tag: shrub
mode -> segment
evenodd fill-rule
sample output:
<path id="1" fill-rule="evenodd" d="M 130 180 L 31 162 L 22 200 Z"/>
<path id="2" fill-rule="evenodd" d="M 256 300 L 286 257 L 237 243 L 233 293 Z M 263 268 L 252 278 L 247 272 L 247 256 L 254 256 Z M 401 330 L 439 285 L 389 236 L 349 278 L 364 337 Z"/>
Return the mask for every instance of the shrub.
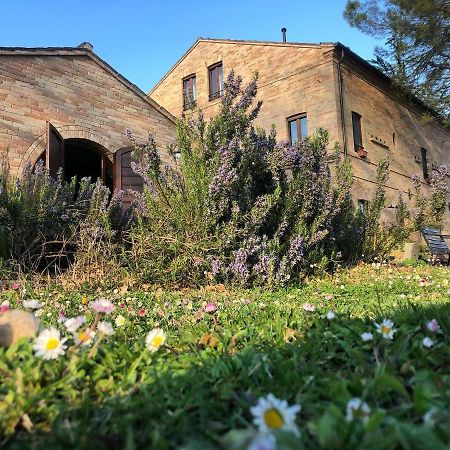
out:
<path id="1" fill-rule="evenodd" d="M 184 283 L 201 282 L 206 278 L 243 284 L 284 285 L 305 273 L 312 266 L 328 267 L 331 258 L 340 251 L 345 236 L 349 236 L 348 225 L 354 225 L 354 209 L 350 208 L 351 173 L 348 163 L 337 162 L 337 186 L 332 185 L 328 159 L 328 133 L 320 128 L 308 139 L 292 146 L 285 142 L 277 143 L 275 129 L 268 134 L 253 125 L 262 103 L 254 104 L 257 91 L 256 78 L 246 87 L 242 87 L 242 79 L 231 72 L 225 84 L 225 91 L 219 114 L 207 124 L 200 111 L 197 118 L 184 116 L 178 123 L 178 137 L 179 159 L 174 158 L 174 168 L 163 167 L 152 137 L 143 148 L 134 139 L 136 163 L 133 168 L 145 181 L 145 193 L 136 196 L 136 203 L 140 204 L 138 222 L 130 234 L 131 246 L 129 261 L 139 272 L 152 281 Z M 346 220 L 346 224 L 340 223 L 340 213 Z"/>
<path id="2" fill-rule="evenodd" d="M 93 184 L 86 178 L 79 182 L 74 178 L 68 182 L 64 182 L 60 173 L 56 180 L 51 178 L 41 161 L 33 167 L 27 164 L 21 177 L 14 180 L 5 159 L 1 163 L 0 182 L 0 258 L 18 263 L 22 270 L 30 271 L 37 270 L 59 270 L 68 267 L 77 253 L 85 259 L 95 244 L 106 239 L 117 239 L 128 218 L 128 213 L 122 211 L 120 194 L 114 195 L 110 202 L 110 191 L 99 182 Z"/>

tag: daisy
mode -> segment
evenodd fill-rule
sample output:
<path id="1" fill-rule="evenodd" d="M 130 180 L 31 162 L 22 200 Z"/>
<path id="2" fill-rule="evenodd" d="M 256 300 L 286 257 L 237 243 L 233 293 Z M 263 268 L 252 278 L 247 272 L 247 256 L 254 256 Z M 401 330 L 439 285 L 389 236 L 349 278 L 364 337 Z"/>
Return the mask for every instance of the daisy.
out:
<path id="1" fill-rule="evenodd" d="M 276 441 L 275 437 L 271 434 L 258 434 L 251 442 L 247 450 L 275 450 L 276 448 Z"/>
<path id="2" fill-rule="evenodd" d="M 437 320 L 435 319 L 433 319 L 429 321 L 426 326 L 428 330 L 434 333 L 440 331 L 440 326 Z"/>
<path id="3" fill-rule="evenodd" d="M 310 312 L 314 312 L 315 310 L 315 305 L 314 305 L 310 303 L 304 303 L 302 306 L 304 310 Z"/>
<path id="4" fill-rule="evenodd" d="M 57 359 L 60 356 L 64 354 L 67 347 L 64 343 L 68 338 L 60 339 L 60 332 L 54 328 L 50 328 L 42 331 L 39 335 L 34 341 L 33 347 L 36 356 L 41 357 L 45 360 Z"/>
<path id="5" fill-rule="evenodd" d="M 394 335 L 394 334 L 397 330 L 392 327 L 394 327 L 394 323 L 392 320 L 388 319 L 384 319 L 381 324 L 375 324 L 378 333 L 382 334 L 383 338 L 392 340 Z"/>
<path id="6" fill-rule="evenodd" d="M 35 310 L 42 308 L 42 303 L 36 300 L 23 300 L 22 303 L 24 307 L 28 309 Z"/>
<path id="7" fill-rule="evenodd" d="M 427 337 L 425 337 L 422 341 L 422 345 L 427 348 L 431 348 L 434 344 L 434 342 L 431 338 Z"/>
<path id="8" fill-rule="evenodd" d="M 110 336 L 114 334 L 114 330 L 110 322 L 106 321 L 100 321 L 97 327 L 99 332 L 106 336 Z"/>
<path id="9" fill-rule="evenodd" d="M 209 313 L 214 312 L 217 308 L 217 306 L 213 303 L 208 303 L 207 305 L 206 303 L 205 309 L 204 307 L 205 312 Z"/>
<path id="10" fill-rule="evenodd" d="M 107 314 L 111 313 L 114 309 L 115 307 L 111 301 L 107 299 L 103 298 L 100 298 L 90 303 L 90 307 L 95 311 L 98 313 L 103 314 Z"/>
<path id="11" fill-rule="evenodd" d="M 10 309 L 10 302 L 7 300 L 6 300 L 2 302 L 0 306 L 0 313 L 4 313 Z"/>
<path id="12" fill-rule="evenodd" d="M 122 327 L 125 323 L 125 317 L 122 315 L 118 315 L 115 320 L 115 323 L 117 327 Z"/>
<path id="13" fill-rule="evenodd" d="M 164 344 L 166 340 L 166 336 L 163 330 L 159 328 L 156 328 L 149 332 L 149 333 L 146 338 L 146 344 L 148 348 L 151 352 L 155 352 Z"/>
<path id="14" fill-rule="evenodd" d="M 364 342 L 372 341 L 373 339 L 373 334 L 369 332 L 365 332 L 361 334 L 361 337 Z"/>
<path id="15" fill-rule="evenodd" d="M 356 419 L 361 419 L 365 424 L 369 420 L 370 412 L 370 407 L 364 402 L 358 398 L 353 398 L 347 403 L 346 412 L 346 421 L 352 421 Z"/>
<path id="16" fill-rule="evenodd" d="M 78 345 L 85 346 L 89 346 L 92 342 L 96 335 L 96 332 L 92 330 L 88 329 L 87 329 L 77 333 L 73 334 L 75 342 Z"/>
<path id="17" fill-rule="evenodd" d="M 300 433 L 295 423 L 296 415 L 301 409 L 300 405 L 288 406 L 287 400 L 280 400 L 270 394 L 265 398 L 260 398 L 256 406 L 249 408 L 253 416 L 253 421 L 261 433 L 267 433 L 278 430 L 282 430 L 294 433 L 298 437 Z"/>
<path id="18" fill-rule="evenodd" d="M 329 311 L 326 315 L 326 318 L 329 320 L 333 320 L 336 316 L 334 312 L 333 311 Z"/>
<path id="19" fill-rule="evenodd" d="M 71 333 L 75 333 L 86 321 L 85 316 L 78 316 L 73 318 L 67 319 L 64 323 L 64 325 L 69 332 Z"/>

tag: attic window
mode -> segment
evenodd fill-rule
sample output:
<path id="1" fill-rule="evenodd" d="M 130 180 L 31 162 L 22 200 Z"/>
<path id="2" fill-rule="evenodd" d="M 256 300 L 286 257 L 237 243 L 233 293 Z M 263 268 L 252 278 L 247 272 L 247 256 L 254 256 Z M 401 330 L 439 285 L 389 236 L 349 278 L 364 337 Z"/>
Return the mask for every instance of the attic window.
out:
<path id="1" fill-rule="evenodd" d="M 212 100 L 221 97 L 223 94 L 223 69 L 222 62 L 219 62 L 208 68 L 209 76 L 209 99 Z"/>

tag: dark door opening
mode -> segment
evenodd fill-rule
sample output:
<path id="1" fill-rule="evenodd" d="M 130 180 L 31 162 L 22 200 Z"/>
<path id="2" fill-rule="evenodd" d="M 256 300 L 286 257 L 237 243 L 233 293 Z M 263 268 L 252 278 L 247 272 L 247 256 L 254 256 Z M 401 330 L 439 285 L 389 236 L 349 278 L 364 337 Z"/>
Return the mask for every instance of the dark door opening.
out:
<path id="1" fill-rule="evenodd" d="M 64 142 L 64 179 L 69 180 L 76 176 L 78 181 L 85 177 L 90 177 L 92 182 L 96 182 L 100 178 L 112 193 L 113 187 L 113 175 L 112 164 L 106 156 L 100 146 L 90 141 L 81 139 L 66 139 Z"/>

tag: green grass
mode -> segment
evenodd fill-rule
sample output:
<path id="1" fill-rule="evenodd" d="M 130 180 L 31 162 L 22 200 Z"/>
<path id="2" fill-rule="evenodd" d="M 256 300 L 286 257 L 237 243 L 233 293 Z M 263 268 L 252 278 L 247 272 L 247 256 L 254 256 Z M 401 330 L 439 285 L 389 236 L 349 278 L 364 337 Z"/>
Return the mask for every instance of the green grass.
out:
<path id="1" fill-rule="evenodd" d="M 82 305 L 83 295 L 92 300 L 102 295 L 111 298 L 117 306 L 110 318 L 112 324 L 119 313 L 126 317 L 125 326 L 115 329 L 115 334 L 102 342 L 94 356 L 88 356 L 89 348 L 68 352 L 57 360 L 45 361 L 34 356 L 31 342 L 21 342 L 7 350 L 0 350 L 0 447 L 10 449 L 199 449 L 246 449 L 255 431 L 250 410 L 261 397 L 270 394 L 302 407 L 296 422 L 301 434 L 298 439 L 289 433 L 277 433 L 277 449 L 450 449 L 450 270 L 446 268 L 412 267 L 394 268 L 364 266 L 326 279 L 314 280 L 301 287 L 278 292 L 193 290 L 184 292 L 115 292 L 66 291 L 55 286 L 39 291 L 28 286 L 26 296 L 45 302 L 40 318 L 44 326 L 53 325 L 64 331 L 64 325 L 57 323 L 59 310 L 64 309 L 68 317 L 87 313 L 89 323 L 93 318 L 87 306 Z M 358 396 L 371 407 L 370 421 L 345 421 L 347 401 Z M 166 331 L 168 347 L 151 354 L 145 347 L 145 334 L 158 325 Z M 383 338 L 374 328 L 384 318 L 392 319 L 397 330 L 392 341 Z M 4 290 L 0 295 L 0 303 L 7 298 L 14 307 L 22 296 L 20 290 Z M 434 318 L 438 320 L 442 331 L 437 334 L 426 330 L 426 322 Z M 208 301 L 217 304 L 217 310 L 200 318 L 199 313 Z M 359 335 L 370 330 L 374 336 L 373 342 L 364 342 Z M 421 344 L 425 336 L 433 338 L 434 346 L 428 349 Z M 425 423 L 422 417 L 433 408 L 432 422 Z M 303 303 L 315 304 L 315 312 L 304 311 Z M 337 315 L 332 321 L 324 317 L 330 309 Z M 136 314 L 145 308 L 145 315 Z"/>

